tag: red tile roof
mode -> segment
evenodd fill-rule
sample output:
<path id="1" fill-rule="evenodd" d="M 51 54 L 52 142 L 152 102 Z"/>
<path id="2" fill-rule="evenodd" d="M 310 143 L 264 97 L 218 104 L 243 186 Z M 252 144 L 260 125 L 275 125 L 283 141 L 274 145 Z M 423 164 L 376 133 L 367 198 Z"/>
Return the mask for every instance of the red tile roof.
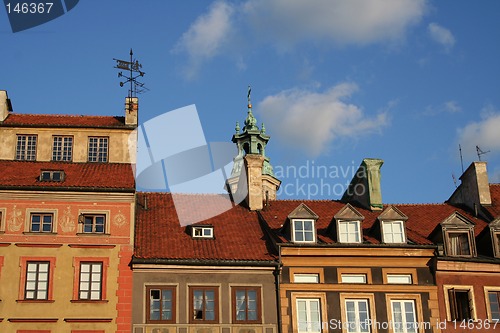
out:
<path id="1" fill-rule="evenodd" d="M 491 196 L 492 204 L 491 206 L 487 206 L 486 208 L 493 216 L 493 218 L 497 218 L 500 217 L 500 184 L 490 184 L 490 192 Z"/>
<path id="2" fill-rule="evenodd" d="M 262 211 L 261 213 L 265 220 L 278 236 L 279 241 L 286 242 L 290 241 L 280 232 L 282 227 L 287 222 L 287 217 L 299 204 L 304 203 L 319 216 L 316 225 L 318 240 L 324 243 L 331 244 L 336 243 L 336 237 L 333 233 L 330 224 L 334 221 L 334 217 L 346 203 L 334 201 L 294 200 L 278 200 L 270 202 L 270 206 Z M 459 208 L 446 204 L 412 204 L 399 205 L 392 205 L 396 207 L 409 218 L 406 222 L 407 234 L 407 238 L 412 242 L 418 245 L 429 245 L 433 243 L 428 238 L 437 226 L 444 220 L 456 211 L 470 219 L 475 225 L 475 233 L 477 237 L 487 226 L 486 222 L 469 214 L 465 211 Z M 354 208 L 365 217 L 362 223 L 364 242 L 373 244 L 377 244 L 381 242 L 376 230 L 377 218 L 383 211 L 372 211 L 357 207 Z"/>
<path id="3" fill-rule="evenodd" d="M 10 113 L 8 117 L 2 122 L 0 122 L 0 126 L 12 126 L 26 127 L 30 126 L 43 127 L 86 127 L 121 128 L 119 127 L 129 128 L 125 123 L 124 117 L 112 116 L 64 115 L 29 114 L 22 114 Z"/>
<path id="4" fill-rule="evenodd" d="M 35 188 L 74 189 L 79 188 L 89 190 L 94 190 L 104 189 L 109 190 L 118 189 L 130 191 L 135 191 L 135 182 L 131 164 L 121 163 L 75 163 L 22 161 L 0 160 L 0 188 L 4 189 L 17 188 Z M 42 170 L 64 171 L 65 175 L 65 179 L 61 182 L 49 181 L 38 181 Z"/>
<path id="5" fill-rule="evenodd" d="M 189 233 L 190 226 L 181 226 L 171 193 L 138 193 L 138 207 L 136 213 L 135 250 L 134 257 L 144 259 L 176 259 L 205 260 L 256 261 L 273 261 L 275 257 L 268 248 L 268 243 L 259 223 L 258 214 L 240 206 L 236 206 L 217 216 L 205 220 L 198 224 L 213 225 L 214 239 L 193 239 Z M 202 212 L 207 209 L 212 210 L 214 205 L 219 205 L 221 200 L 219 195 L 194 195 L 185 194 L 184 199 L 188 202 L 195 198 L 199 205 L 188 207 L 193 212 Z M 176 194 L 176 199 L 184 196 Z M 147 204 L 147 210 L 143 206 Z"/>

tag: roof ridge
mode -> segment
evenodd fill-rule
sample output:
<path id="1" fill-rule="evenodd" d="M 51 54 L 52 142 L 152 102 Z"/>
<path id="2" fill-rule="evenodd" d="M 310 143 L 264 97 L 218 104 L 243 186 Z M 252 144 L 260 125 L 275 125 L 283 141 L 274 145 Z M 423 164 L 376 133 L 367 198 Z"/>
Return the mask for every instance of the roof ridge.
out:
<path id="1" fill-rule="evenodd" d="M 63 114 L 36 114 L 16 113 L 11 112 L 10 111 L 9 116 L 39 116 L 60 117 L 88 117 L 103 118 L 107 118 L 111 117 L 113 118 L 120 117 L 124 117 L 125 116 L 111 115 L 93 115 Z"/>

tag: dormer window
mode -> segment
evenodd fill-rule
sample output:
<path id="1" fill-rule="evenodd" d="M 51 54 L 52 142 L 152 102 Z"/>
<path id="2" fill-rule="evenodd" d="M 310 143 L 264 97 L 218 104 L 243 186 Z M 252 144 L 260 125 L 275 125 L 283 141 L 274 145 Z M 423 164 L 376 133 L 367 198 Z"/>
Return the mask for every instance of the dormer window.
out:
<path id="1" fill-rule="evenodd" d="M 315 242 L 315 235 L 314 220 L 292 220 L 292 236 L 293 234 L 292 241 L 295 242 Z"/>
<path id="2" fill-rule="evenodd" d="M 409 218 L 400 211 L 400 210 L 393 206 L 389 206 L 376 218 L 380 221 L 381 231 L 381 239 L 383 243 L 390 244 L 397 244 L 406 243 L 405 221 Z"/>
<path id="3" fill-rule="evenodd" d="M 214 238 L 213 231 L 213 226 L 192 226 L 191 228 L 192 234 L 190 235 L 194 238 Z"/>
<path id="4" fill-rule="evenodd" d="M 490 222 L 489 228 L 490 228 L 492 242 L 493 244 L 493 253 L 494 257 L 499 258 L 500 258 L 500 217 L 499 217 L 494 220 L 494 221 Z"/>
<path id="5" fill-rule="evenodd" d="M 315 223 L 318 217 L 309 207 L 302 203 L 289 214 L 288 218 L 290 222 L 290 238 L 292 242 L 297 243 L 312 243 L 316 242 L 316 228 Z"/>
<path id="6" fill-rule="evenodd" d="M 339 229 L 338 234 L 340 243 L 360 243 L 361 241 L 360 225 L 360 221 L 339 221 L 338 224 Z"/>
<path id="7" fill-rule="evenodd" d="M 61 182 L 64 180 L 65 176 L 65 175 L 64 171 L 60 170 L 55 171 L 53 170 L 49 171 L 42 171 L 40 176 L 39 179 L 41 181 L 46 181 Z"/>
<path id="8" fill-rule="evenodd" d="M 384 243 L 405 243 L 404 222 L 402 221 L 382 221 L 382 238 Z"/>
<path id="9" fill-rule="evenodd" d="M 336 221 L 337 237 L 338 243 L 361 243 L 362 241 L 361 223 L 364 218 L 352 205 L 346 204 L 334 217 Z"/>
<path id="10" fill-rule="evenodd" d="M 456 212 L 441 223 L 443 233 L 443 237 L 445 253 L 448 256 L 463 256 L 468 257 L 475 256 L 474 225 L 469 219 Z"/>

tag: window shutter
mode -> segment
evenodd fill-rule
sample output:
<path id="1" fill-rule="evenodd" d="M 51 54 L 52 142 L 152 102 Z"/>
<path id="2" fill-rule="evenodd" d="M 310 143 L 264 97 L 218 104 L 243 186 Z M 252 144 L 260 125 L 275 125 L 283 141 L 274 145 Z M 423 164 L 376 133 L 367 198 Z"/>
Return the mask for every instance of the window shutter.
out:
<path id="1" fill-rule="evenodd" d="M 457 306 L 455 289 L 453 288 L 448 290 L 449 305 L 450 311 L 451 320 L 456 320 L 458 317 L 458 310 Z"/>

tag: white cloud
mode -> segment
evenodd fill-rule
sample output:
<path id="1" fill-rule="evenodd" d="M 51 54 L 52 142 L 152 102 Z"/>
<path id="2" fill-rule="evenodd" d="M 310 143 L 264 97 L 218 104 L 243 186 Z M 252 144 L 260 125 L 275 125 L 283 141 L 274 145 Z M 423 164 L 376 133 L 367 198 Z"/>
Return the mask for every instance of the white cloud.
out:
<path id="1" fill-rule="evenodd" d="M 244 13 L 254 29 L 261 35 L 273 38 L 275 42 L 288 43 L 295 43 L 304 40 L 320 40 L 325 39 L 344 44 L 365 44 L 401 38 L 410 26 L 420 21 L 426 10 L 426 0 L 420 0 L 327 0 L 248 0 L 244 6 Z"/>
<path id="2" fill-rule="evenodd" d="M 324 41 L 342 44 L 366 44 L 398 40 L 403 38 L 409 27 L 419 22 L 425 13 L 427 6 L 427 0 L 310 0 L 249 0 L 239 5 L 233 4 L 223 0 L 218 0 L 209 7 L 207 12 L 198 17 L 180 39 L 173 51 L 187 54 L 189 59 L 187 77 L 194 77 L 202 64 L 210 59 L 223 53 L 232 53 L 249 46 L 241 44 L 241 40 L 245 39 L 245 44 L 268 43 L 279 48 L 289 48 L 303 41 Z M 252 34 L 256 40 L 251 39 Z"/>
<path id="3" fill-rule="evenodd" d="M 220 53 L 224 44 L 227 40 L 232 28 L 232 17 L 234 13 L 234 6 L 222 1 L 216 1 L 210 7 L 208 12 L 198 17 L 186 32 L 182 36 L 174 49 L 175 52 L 185 52 L 189 55 L 190 61 L 186 74 L 189 79 L 196 75 L 198 68 L 203 62 L 212 58 Z"/>
<path id="4" fill-rule="evenodd" d="M 463 110 L 462 109 L 458 103 L 458 102 L 452 100 L 450 101 L 445 102 L 441 105 L 437 106 L 427 106 L 422 115 L 433 116 L 443 113 L 445 113 L 452 114 L 459 113 Z"/>
<path id="5" fill-rule="evenodd" d="M 451 32 L 451 31 L 441 26 L 436 23 L 430 23 L 428 26 L 428 31 L 431 38 L 436 42 L 440 44 L 444 47 L 445 51 L 449 51 L 454 46 L 456 41 L 455 38 Z"/>
<path id="6" fill-rule="evenodd" d="M 312 156 L 316 156 L 325 151 L 334 140 L 347 137 L 357 137 L 371 133 L 380 129 L 388 124 L 387 112 L 382 112 L 373 118 L 368 118 L 364 113 L 361 107 L 346 102 L 358 89 L 357 85 L 350 83 L 341 83 L 321 93 L 297 89 L 286 90 L 274 95 L 265 97 L 258 107 L 259 113 L 265 122 L 267 128 L 271 129 L 273 135 L 285 143 L 308 153 Z"/>
<path id="7" fill-rule="evenodd" d="M 490 151 L 491 156 L 500 152 L 500 111 L 491 112 L 488 106 L 486 112 L 483 112 L 482 120 L 470 123 L 463 128 L 458 130 L 458 141 L 461 145 L 464 153 L 471 155 L 472 154 L 476 155 L 476 145 L 480 147 L 484 151 Z"/>

